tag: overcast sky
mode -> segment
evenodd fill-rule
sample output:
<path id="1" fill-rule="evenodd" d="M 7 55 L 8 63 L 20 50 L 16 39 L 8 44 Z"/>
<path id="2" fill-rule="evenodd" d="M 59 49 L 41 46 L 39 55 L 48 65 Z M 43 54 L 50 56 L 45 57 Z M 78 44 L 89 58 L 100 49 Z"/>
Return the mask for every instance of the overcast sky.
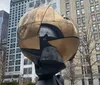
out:
<path id="1" fill-rule="evenodd" d="M 0 0 L 0 10 L 4 10 L 9 13 L 10 5 L 10 0 Z"/>

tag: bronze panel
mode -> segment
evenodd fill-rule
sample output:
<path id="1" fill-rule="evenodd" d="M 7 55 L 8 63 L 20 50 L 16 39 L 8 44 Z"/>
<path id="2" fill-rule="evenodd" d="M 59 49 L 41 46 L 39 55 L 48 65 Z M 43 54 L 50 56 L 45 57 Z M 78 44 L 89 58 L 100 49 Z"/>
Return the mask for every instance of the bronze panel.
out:
<path id="1" fill-rule="evenodd" d="M 38 35 L 39 27 L 40 27 L 40 23 L 38 22 L 36 23 L 31 23 L 23 26 L 18 29 L 18 35 L 19 39 L 23 39 L 21 40 L 33 37 L 37 35 Z"/>
<path id="2" fill-rule="evenodd" d="M 77 29 L 73 24 L 71 21 L 67 20 L 62 20 L 64 21 L 56 21 L 52 22 L 54 21 L 45 22 L 43 23 L 51 24 L 57 27 L 59 28 L 57 29 L 61 29 L 59 30 L 63 33 L 64 37 L 73 36 L 79 37 Z"/>
<path id="3" fill-rule="evenodd" d="M 19 22 L 18 27 L 21 27 L 27 24 L 35 22 L 35 19 L 36 13 L 38 9 L 33 9 L 29 11 L 24 14 L 21 18 Z"/>
<path id="4" fill-rule="evenodd" d="M 49 7 L 46 11 L 42 21 L 42 23 L 50 21 L 53 22 L 59 21 L 63 21 L 63 17 L 54 10 L 53 8 Z M 42 10 L 41 9 L 41 11 L 42 11 Z"/>
<path id="5" fill-rule="evenodd" d="M 70 59 L 72 58 L 70 57 L 74 57 L 73 56 L 76 52 L 78 48 L 79 43 L 79 39 L 77 38 L 65 38 L 61 39 L 49 41 L 50 44 L 57 48 L 57 50 L 60 54 L 62 57 L 64 61 L 66 61 Z"/>
<path id="6" fill-rule="evenodd" d="M 62 33 L 63 33 L 65 37 L 72 36 L 77 36 L 78 38 L 78 32 L 76 28 L 70 20 L 67 20 L 65 19 L 52 8 L 50 7 L 40 7 L 42 8 L 32 9 L 32 10 L 27 12 L 21 19 L 19 23 L 19 29 L 18 34 L 20 34 L 20 37 L 23 35 L 22 39 L 24 39 L 37 35 L 41 24 L 42 23 L 54 25 L 60 29 Z M 24 31 L 20 32 L 20 30 L 21 30 L 24 29 Z"/>
<path id="7" fill-rule="evenodd" d="M 50 7 L 43 7 L 39 8 L 33 9 L 27 12 L 21 19 L 18 26 L 18 30 L 19 44 L 20 48 L 38 49 L 40 49 L 40 43 L 38 35 L 40 34 L 38 34 L 40 27 L 40 26 L 42 23 L 54 25 L 55 26 L 59 28 L 57 29 L 60 29 L 64 36 L 65 37 L 73 36 L 78 37 L 79 37 L 77 29 L 70 20 L 67 20 L 65 19 L 52 8 Z M 49 41 L 49 43 L 56 47 L 58 51 L 61 55 L 62 56 L 64 61 L 67 60 L 68 60 L 76 53 L 79 43 L 79 39 L 77 38 L 64 38 L 62 39 L 61 39 Z"/>
<path id="8" fill-rule="evenodd" d="M 40 49 L 40 44 L 39 37 L 37 36 L 23 40 L 19 40 L 19 44 L 20 48 L 24 48 L 33 49 Z"/>

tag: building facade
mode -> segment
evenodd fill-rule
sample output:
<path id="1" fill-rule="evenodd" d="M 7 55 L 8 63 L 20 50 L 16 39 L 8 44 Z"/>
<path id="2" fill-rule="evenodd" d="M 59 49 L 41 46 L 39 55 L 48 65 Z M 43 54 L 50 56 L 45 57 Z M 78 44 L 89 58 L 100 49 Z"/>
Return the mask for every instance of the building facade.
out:
<path id="1" fill-rule="evenodd" d="M 34 81 L 35 76 L 34 71 L 34 64 L 23 55 L 21 55 L 21 51 L 19 47 L 18 48 L 17 35 L 17 26 L 20 19 L 26 11 L 39 7 L 44 6 L 50 6 L 54 8 L 56 10 L 62 15 L 66 14 L 65 13 L 65 0 L 11 0 L 10 4 L 10 8 L 9 23 L 8 35 L 7 46 L 7 57 L 6 55 L 7 60 L 6 71 L 5 77 L 5 81 L 9 81 L 16 80 L 18 81 L 22 79 L 28 80 L 26 79 Z"/>
<path id="2" fill-rule="evenodd" d="M 7 38 L 8 26 L 8 24 L 9 14 L 6 12 L 2 10 L 0 12 L 0 44 L 1 42 L 4 46 L 5 45 L 6 48 Z"/>
<path id="3" fill-rule="evenodd" d="M 6 49 L 4 47 L 0 47 L 0 81 L 1 83 L 4 79 L 4 74 L 5 76 L 4 72 L 5 74 L 6 62 Z"/>
<path id="4" fill-rule="evenodd" d="M 92 43 L 90 48 L 92 48 L 94 45 L 94 49 L 91 56 L 92 71 L 93 75 L 93 79 L 94 85 L 100 85 L 100 0 L 66 0 L 66 16 L 71 20 L 72 20 L 78 29 L 79 30 L 80 40 L 83 40 L 82 43 L 86 39 L 87 33 L 86 36 L 82 34 L 86 32 L 84 31 L 90 30 L 90 31 L 92 34 Z M 87 60 L 82 57 L 78 55 L 79 56 L 74 58 L 76 59 L 75 61 L 75 63 L 77 63 L 76 60 L 77 62 L 78 60 L 78 67 L 77 65 L 76 70 L 74 70 L 76 75 L 80 77 L 76 79 L 75 85 L 91 85 L 89 72 L 90 72 L 88 68 L 89 68 L 88 65 Z M 69 83 L 69 85 L 71 85 L 70 79 L 66 79 L 65 82 L 66 84 Z M 81 41 L 80 42 L 81 45 Z"/>
<path id="5" fill-rule="evenodd" d="M 7 42 L 7 36 L 8 28 L 8 24 L 9 14 L 3 10 L 1 10 L 0 13 L 0 67 L 1 65 L 0 72 L 0 82 L 2 82 L 3 78 L 2 76 L 4 76 L 5 67 L 6 59 L 5 60 L 6 56 Z"/>

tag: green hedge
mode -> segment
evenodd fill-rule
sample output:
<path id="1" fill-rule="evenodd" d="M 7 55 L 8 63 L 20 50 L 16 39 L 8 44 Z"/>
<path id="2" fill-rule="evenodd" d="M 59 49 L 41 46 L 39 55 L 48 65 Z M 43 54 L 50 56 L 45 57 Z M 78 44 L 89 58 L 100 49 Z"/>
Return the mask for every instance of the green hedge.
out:
<path id="1" fill-rule="evenodd" d="M 14 82 L 16 81 L 12 82 L 6 82 L 1 85 L 18 85 L 18 82 Z"/>
<path id="2" fill-rule="evenodd" d="M 35 83 L 31 83 L 31 82 L 26 85 L 35 85 Z"/>

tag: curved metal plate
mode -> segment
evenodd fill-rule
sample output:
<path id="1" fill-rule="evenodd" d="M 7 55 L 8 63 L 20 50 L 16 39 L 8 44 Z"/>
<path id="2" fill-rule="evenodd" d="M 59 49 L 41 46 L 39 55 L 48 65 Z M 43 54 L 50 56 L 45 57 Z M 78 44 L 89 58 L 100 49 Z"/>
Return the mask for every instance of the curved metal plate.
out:
<path id="1" fill-rule="evenodd" d="M 57 50 L 63 59 L 65 61 L 71 59 L 75 53 L 76 53 L 78 48 L 77 48 L 79 44 L 79 39 L 77 38 L 64 38 L 62 39 L 61 39 L 49 41 L 49 43 L 55 47 L 56 47 Z"/>
<path id="2" fill-rule="evenodd" d="M 20 48 L 35 49 L 40 49 L 40 41 L 38 36 L 37 36 L 23 40 L 19 40 L 19 44 Z"/>

